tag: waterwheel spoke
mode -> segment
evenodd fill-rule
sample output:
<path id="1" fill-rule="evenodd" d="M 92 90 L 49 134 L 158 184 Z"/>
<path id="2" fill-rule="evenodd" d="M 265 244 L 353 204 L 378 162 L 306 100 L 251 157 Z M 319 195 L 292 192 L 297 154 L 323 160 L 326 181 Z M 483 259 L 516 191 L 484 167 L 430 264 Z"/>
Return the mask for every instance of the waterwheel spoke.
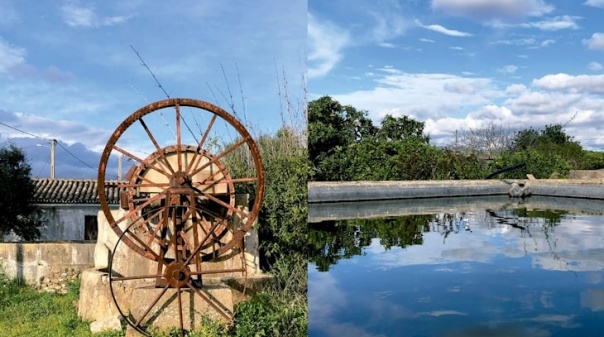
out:
<path id="1" fill-rule="evenodd" d="M 248 214 L 234 206 L 227 203 L 223 201 L 209 193 L 204 192 L 197 189 L 202 195 L 211 200 L 228 209 L 242 216 L 243 217 L 247 217 Z"/>
<path id="2" fill-rule="evenodd" d="M 151 219 L 152 219 L 156 216 L 158 216 L 160 221 L 158 221 L 158 223 L 155 227 L 155 228 L 150 235 L 149 241 L 146 243 L 149 245 L 151 245 L 153 240 L 155 239 L 158 232 L 164 227 L 163 218 L 164 217 L 160 217 L 163 211 L 164 210 L 160 209 L 154 213 L 150 218 Z"/>
<path id="3" fill-rule="evenodd" d="M 140 119 L 139 117 L 139 121 L 150 139 L 155 147 L 157 152 L 161 157 L 167 165 L 167 167 L 172 174 L 175 172 L 171 166 L 165 155 L 164 150 L 160 147 L 158 143 L 143 120 L 142 116 Z"/>
<path id="4" fill-rule="evenodd" d="M 145 250 L 145 252 L 149 253 L 152 256 L 159 262 L 160 261 L 162 261 L 163 265 L 167 263 L 161 259 L 159 255 L 152 250 L 151 247 L 144 242 L 136 235 L 131 235 L 130 237 L 139 243 Z"/>
<path id="5" fill-rule="evenodd" d="M 218 274 L 222 274 L 236 272 L 241 272 L 245 271 L 245 268 L 233 268 L 229 269 L 211 270 L 203 271 L 191 272 L 191 275 L 201 275 Z"/>
<path id="6" fill-rule="evenodd" d="M 205 180 L 200 182 L 196 182 L 192 185 L 198 186 L 203 185 L 208 185 L 209 183 L 209 187 L 211 187 L 216 184 L 225 181 L 226 179 L 227 178 L 223 177 L 216 180 L 211 180 L 211 178 Z M 230 178 L 228 181 L 235 183 L 249 183 L 256 182 L 258 181 L 258 177 L 247 177 L 243 178 Z"/>
<path id="7" fill-rule="evenodd" d="M 206 242 L 210 236 L 211 235 L 208 235 L 203 238 L 203 239 L 198 245 L 192 253 L 192 255 L 188 257 L 186 261 L 183 263 L 186 265 L 190 264 L 191 259 L 199 253 L 203 246 Z M 218 222 L 215 222 L 209 230 L 208 232 L 211 233 L 213 233 L 218 224 Z"/>
<path id="8" fill-rule="evenodd" d="M 181 294 L 181 287 L 178 287 L 176 291 L 177 291 L 178 311 L 179 320 L 180 326 L 181 335 L 182 335 L 184 331 L 182 303 Z"/>
<path id="9" fill-rule="evenodd" d="M 215 163 L 223 157 L 234 151 L 249 140 L 248 138 L 245 138 L 241 140 L 232 145 L 224 151 L 219 154 L 220 155 L 215 156 L 208 162 L 195 169 L 195 170 L 190 174 L 194 176 L 194 175 L 200 172 L 204 169 Z"/>
<path id="10" fill-rule="evenodd" d="M 213 114 L 212 118 L 208 124 L 208 125 L 197 147 L 197 151 L 194 154 L 190 164 L 186 171 L 187 174 L 189 174 L 192 167 L 196 166 L 198 160 L 203 156 L 199 156 L 199 153 L 202 149 L 204 145 L 210 131 L 218 115 L 214 114 Z"/>
<path id="11" fill-rule="evenodd" d="M 152 169 L 160 173 L 169 178 L 171 177 L 171 175 L 162 169 L 159 168 L 151 165 L 142 159 L 135 155 L 121 148 L 114 144 L 113 149 L 114 149 L 119 152 L 142 164 L 146 167 L 150 169 Z"/>
<path id="12" fill-rule="evenodd" d="M 151 310 L 157 303 L 161 298 L 167 291 L 169 287 L 169 284 L 167 284 L 162 290 L 160 294 L 155 298 L 151 304 L 145 311 L 140 318 L 136 321 L 135 326 L 140 326 L 141 323 Z"/>
<path id="13" fill-rule="evenodd" d="M 141 204 L 140 204 L 133 209 L 131 210 L 122 217 L 110 225 L 113 227 L 117 226 L 126 219 L 130 218 L 138 212 L 141 212 L 144 208 L 145 207 L 156 201 L 160 199 L 165 198 L 165 191 L 159 193 L 155 196 L 150 198 L 145 198 L 137 199 L 138 202 L 144 200 L 146 201 Z"/>
<path id="14" fill-rule="evenodd" d="M 176 147 L 177 153 L 178 166 L 178 170 L 180 173 L 183 169 L 182 156 L 181 157 L 182 152 L 181 145 L 181 122 L 180 107 L 178 103 L 173 107 L 175 107 L 176 123 L 176 139 L 177 143 Z"/>
<path id="15" fill-rule="evenodd" d="M 198 234 L 199 236 L 198 229 L 197 231 L 199 220 L 198 222 L 197 214 L 195 198 L 193 197 L 191 201 L 192 205 L 192 209 L 194 212 L 195 216 L 192 217 L 193 235 L 193 248 L 197 248 L 199 241 L 199 239 Z M 201 270 L 201 262 L 200 258 L 196 254 L 195 259 L 195 265 L 197 270 Z M 207 233 L 203 233 L 207 236 L 209 234 Z"/>
<path id="16" fill-rule="evenodd" d="M 112 277 L 111 281 L 120 281 L 135 280 L 139 280 L 153 278 L 161 277 L 164 275 L 149 274 L 147 275 L 132 276 L 126 277 Z"/>
<path id="17" fill-rule="evenodd" d="M 117 188 L 121 189 L 124 188 L 131 188 L 150 187 L 165 188 L 169 187 L 169 183 L 119 183 L 121 184 L 117 184 Z"/>
<path id="18" fill-rule="evenodd" d="M 215 303 L 217 303 L 222 305 L 219 301 L 215 300 L 212 295 L 208 293 L 207 295 L 206 295 L 202 293 L 189 282 L 188 281 L 188 286 L 201 298 L 205 301 L 220 314 L 227 320 L 231 320 L 231 312 L 225 307 L 224 306 L 220 307 Z"/>

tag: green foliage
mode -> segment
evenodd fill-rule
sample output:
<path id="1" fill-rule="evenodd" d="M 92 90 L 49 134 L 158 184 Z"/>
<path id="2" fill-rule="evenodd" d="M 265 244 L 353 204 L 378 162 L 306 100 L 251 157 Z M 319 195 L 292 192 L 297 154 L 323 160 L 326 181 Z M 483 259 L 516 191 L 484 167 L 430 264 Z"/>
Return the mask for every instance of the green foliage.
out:
<path id="1" fill-rule="evenodd" d="M 539 132 L 531 128 L 517 132 L 512 143 L 509 153 L 502 155 L 500 160 L 504 162 L 508 161 L 510 156 L 515 157 L 515 160 L 524 159 L 529 169 L 527 173 L 531 173 L 540 178 L 548 178 L 547 173 L 557 172 L 565 176 L 570 169 L 582 169 L 590 164 L 586 164 L 587 158 L 581 146 L 578 142 L 574 141 L 572 137 L 566 134 L 561 125 L 557 124 L 555 125 L 546 125 L 544 129 Z M 560 164 L 560 160 L 565 161 L 567 165 Z M 550 167 L 544 167 L 540 165 L 553 165 Z"/>
<path id="2" fill-rule="evenodd" d="M 321 162 L 340 150 L 364 139 L 375 135 L 377 130 L 370 119 L 366 117 L 366 112 L 357 110 L 351 106 L 344 106 L 333 100 L 328 95 L 308 103 L 308 154 L 315 169 L 321 171 Z"/>
<path id="3" fill-rule="evenodd" d="M 583 170 L 598 170 L 604 168 L 604 153 L 602 152 L 588 151 L 584 151 L 583 156 L 583 160 L 577 168 Z"/>
<path id="4" fill-rule="evenodd" d="M 424 123 L 416 121 L 408 116 L 404 116 L 397 118 L 387 114 L 381 121 L 381 125 L 377 134 L 377 138 L 385 140 L 400 140 L 412 138 L 416 138 L 425 143 L 429 143 L 429 137 L 424 135 Z"/>
<path id="5" fill-rule="evenodd" d="M 317 180 L 384 180 L 429 179 L 432 175 L 432 166 L 435 162 L 434 155 L 437 150 L 429 144 L 429 137 L 424 134 L 424 123 L 416 121 L 407 116 L 398 117 L 386 116 L 378 127 L 374 126 L 365 111 L 360 111 L 350 106 L 343 106 L 327 95 L 309 103 L 309 154 Z"/>
<path id="6" fill-rule="evenodd" d="M 20 149 L 12 145 L 6 147 L 0 148 L 0 211 L 0 239 L 6 234 L 12 230 L 15 234 L 26 240 L 33 240 L 41 236 L 38 227 L 42 224 L 38 218 L 38 208 L 31 203 L 34 193 L 35 187 L 30 177 L 31 168 L 27 162 L 23 153 Z"/>
<path id="7" fill-rule="evenodd" d="M 296 154 L 267 157 L 265 161 L 266 183 L 264 202 L 259 218 L 259 234 L 262 244 L 261 248 L 266 257 L 273 261 L 285 255 L 304 255 L 304 246 L 299 242 L 305 242 L 307 233 L 306 225 L 307 213 L 307 204 L 306 200 L 307 192 L 306 184 L 310 175 L 310 168 L 307 156 L 305 151 L 301 151 L 300 154 Z"/>
<path id="8" fill-rule="evenodd" d="M 563 177 L 568 175 L 569 170 L 604 169 L 604 153 L 584 151 L 579 143 L 566 133 L 560 124 L 548 125 L 541 131 L 530 128 L 516 132 L 509 148 L 488 161 L 474 153 L 467 154 L 446 149 L 439 149 L 429 144 L 429 137 L 424 134 L 424 124 L 407 116 L 395 117 L 387 115 L 382 120 L 379 126 L 374 126 L 365 111 L 360 111 L 350 106 L 344 106 L 327 95 L 309 103 L 309 154 L 314 172 L 313 179 L 320 181 L 435 180 L 448 179 L 483 179 L 492 172 L 521 163 L 526 163 L 525 169 L 510 171 L 495 177 L 500 178 L 525 178 L 528 172 L 539 178 L 549 178 L 552 173 L 557 172 Z"/>
<path id="9" fill-rule="evenodd" d="M 555 152 L 545 151 L 541 151 L 535 148 L 529 148 L 527 149 L 513 153 L 506 153 L 496 158 L 494 168 L 497 169 L 508 167 L 521 163 L 525 163 L 527 165 L 521 169 L 506 172 L 501 174 L 499 177 L 511 179 L 521 179 L 526 178 L 526 174 L 530 173 L 539 179 L 548 179 L 555 171 L 563 177 L 567 176 L 571 167 L 566 160 Z"/>
<path id="10" fill-rule="evenodd" d="M 262 293 L 255 296 L 249 301 L 243 302 L 238 309 L 238 314 L 236 318 L 234 332 L 230 336 L 239 336 L 243 337 L 252 336 L 307 336 L 308 315 L 304 299 L 299 299 L 298 303 L 284 297 L 269 293 Z"/>
<path id="11" fill-rule="evenodd" d="M 470 154 L 456 153 L 447 149 L 445 149 L 436 154 L 438 159 L 434 168 L 434 173 L 431 179 L 442 180 L 478 179 L 482 179 L 489 174 L 488 165 L 475 154 Z"/>
<path id="12" fill-rule="evenodd" d="M 235 322 L 228 331 L 228 336 L 307 336 L 307 330 L 306 271 L 307 239 L 307 182 L 311 175 L 310 163 L 305 139 L 299 131 L 285 126 L 274 135 L 262 135 L 256 138 L 263 162 L 265 174 L 265 189 L 263 203 L 258 220 L 258 230 L 260 242 L 260 262 L 262 268 L 272 274 L 274 278 L 271 284 L 254 295 L 251 300 L 241 303 L 235 310 Z M 245 153 L 237 153 L 227 159 L 226 164 L 234 175 L 249 176 L 253 165 Z M 323 138 L 329 142 L 333 141 L 335 135 L 330 135 Z"/>

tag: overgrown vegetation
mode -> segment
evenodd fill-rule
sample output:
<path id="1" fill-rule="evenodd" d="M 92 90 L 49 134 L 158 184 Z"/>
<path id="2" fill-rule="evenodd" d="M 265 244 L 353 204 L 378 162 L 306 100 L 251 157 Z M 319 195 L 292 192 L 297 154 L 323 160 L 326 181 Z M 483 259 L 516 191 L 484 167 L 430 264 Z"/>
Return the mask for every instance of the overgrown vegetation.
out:
<path id="1" fill-rule="evenodd" d="M 424 133 L 425 124 L 407 116 L 397 117 L 385 116 L 379 126 L 375 126 L 365 111 L 360 111 L 353 107 L 342 105 L 327 95 L 309 103 L 309 153 L 316 181 L 403 180 L 483 179 L 491 173 L 501 169 L 524 163 L 522 168 L 497 175 L 503 178 L 525 178 L 528 172 L 539 178 L 548 178 L 555 173 L 561 177 L 566 177 L 571 169 L 604 169 L 604 153 L 583 150 L 580 144 L 567 134 L 561 125 L 547 125 L 540 131 L 531 128 L 514 133 L 492 123 L 480 129 L 462 131 L 455 143 L 446 148 L 437 148 L 430 144 L 430 137 Z"/>
<path id="2" fill-rule="evenodd" d="M 263 205 L 259 215 L 258 228 L 260 243 L 261 267 L 275 277 L 272 283 L 247 302 L 243 302 L 237 309 L 233 327 L 229 332 L 228 336 L 306 336 L 308 323 L 307 298 L 306 244 L 307 240 L 307 190 L 306 183 L 310 178 L 310 167 L 304 132 L 291 126 L 284 126 L 274 135 L 263 135 L 256 138 L 262 157 L 265 173 L 265 191 Z M 240 169 L 252 170 L 251 162 L 241 157 L 235 157 Z"/>
<path id="3" fill-rule="evenodd" d="M 59 295 L 51 293 L 41 293 L 26 285 L 23 279 L 9 279 L 0 272 L 0 327 L 1 335 L 6 337 L 29 336 L 39 337 L 52 336 L 92 336 L 89 325 L 77 316 L 77 310 L 74 304 L 77 300 L 76 287 L 70 287 L 70 292 L 66 295 Z M 102 337 L 110 337 L 110 335 L 95 335 Z"/>

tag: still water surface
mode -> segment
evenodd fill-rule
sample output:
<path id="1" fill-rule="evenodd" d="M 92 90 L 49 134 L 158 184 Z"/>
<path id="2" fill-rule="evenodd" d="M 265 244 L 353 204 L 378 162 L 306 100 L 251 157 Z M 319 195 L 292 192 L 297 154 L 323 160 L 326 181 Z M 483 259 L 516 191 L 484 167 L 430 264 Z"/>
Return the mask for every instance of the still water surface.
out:
<path id="1" fill-rule="evenodd" d="M 368 336 L 516 336 L 521 337 L 604 336 L 604 216 L 577 214 L 560 211 L 538 211 L 518 208 L 407 216 L 387 219 L 334 221 L 311 225 L 310 240 L 312 249 L 309 266 L 308 294 L 309 306 L 309 336 Z"/>

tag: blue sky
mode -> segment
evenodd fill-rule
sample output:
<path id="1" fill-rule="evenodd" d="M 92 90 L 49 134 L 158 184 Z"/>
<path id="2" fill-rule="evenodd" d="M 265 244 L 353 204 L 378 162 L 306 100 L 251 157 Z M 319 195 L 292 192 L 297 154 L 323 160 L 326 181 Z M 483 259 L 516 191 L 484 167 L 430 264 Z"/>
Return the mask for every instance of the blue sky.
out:
<path id="1" fill-rule="evenodd" d="M 434 145 L 444 146 L 453 144 L 455 131 L 481 127 L 492 122 L 512 131 L 531 127 L 540 129 L 549 124 L 563 124 L 567 132 L 588 149 L 604 150 L 604 135 L 600 131 L 604 120 L 604 0 L 397 0 L 381 0 L 330 1 L 308 0 L 308 82 L 309 100 L 328 94 L 341 102 L 368 111 L 370 117 L 377 122 L 386 115 L 407 115 L 424 122 Z"/>
<path id="2" fill-rule="evenodd" d="M 250 127 L 256 133 L 274 133 L 281 125 L 282 98 L 287 87 L 290 100 L 297 111 L 302 111 L 304 104 L 306 53 L 307 3 L 303 0 L 283 2 L 277 0 L 243 1 L 181 1 L 176 5 L 168 2 L 130 1 L 0 1 L 0 122 L 44 138 L 55 138 L 80 160 L 75 159 L 64 151 L 62 147 L 57 148 L 57 178 L 96 177 L 99 155 L 112 132 L 129 115 L 146 104 L 166 98 L 131 48 L 135 47 L 171 97 L 186 97 L 209 101 L 231 112 L 231 94 L 239 117 L 250 121 Z M 0 125 L 0 143 L 9 141 L 23 147 L 30 161 L 33 177 L 49 177 L 49 143 Z"/>

